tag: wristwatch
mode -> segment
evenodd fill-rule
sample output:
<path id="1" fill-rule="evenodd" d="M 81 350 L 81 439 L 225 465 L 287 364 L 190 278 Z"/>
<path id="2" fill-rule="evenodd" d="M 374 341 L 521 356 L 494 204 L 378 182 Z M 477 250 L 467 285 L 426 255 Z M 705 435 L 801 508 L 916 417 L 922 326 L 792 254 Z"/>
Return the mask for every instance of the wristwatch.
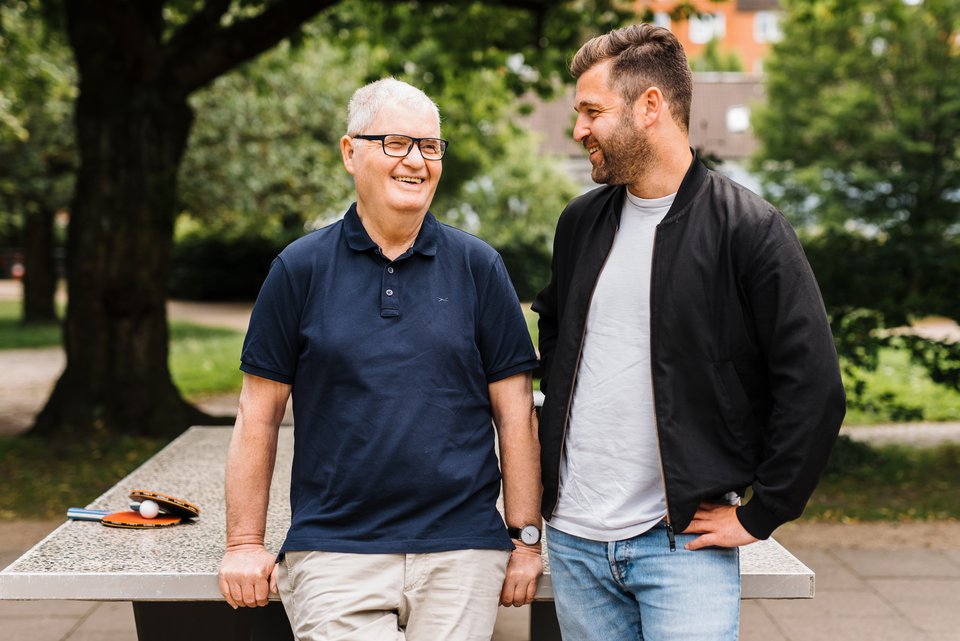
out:
<path id="1" fill-rule="evenodd" d="M 541 530 L 535 525 L 530 524 L 519 528 L 508 527 L 507 532 L 512 539 L 517 539 L 527 545 L 534 545 L 540 542 L 541 538 Z"/>

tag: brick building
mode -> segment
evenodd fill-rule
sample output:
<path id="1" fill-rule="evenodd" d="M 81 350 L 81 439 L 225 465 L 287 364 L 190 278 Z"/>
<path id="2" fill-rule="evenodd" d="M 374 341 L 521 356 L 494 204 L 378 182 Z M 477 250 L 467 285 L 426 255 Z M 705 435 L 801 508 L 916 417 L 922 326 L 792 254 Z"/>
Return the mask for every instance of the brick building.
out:
<path id="1" fill-rule="evenodd" d="M 690 60 L 701 56 L 709 40 L 716 39 L 719 52 L 735 53 L 748 71 L 743 73 L 723 72 L 694 72 L 694 95 L 691 107 L 690 140 L 693 146 L 724 161 L 727 172 L 751 188 L 759 187 L 744 170 L 745 163 L 758 146 L 750 128 L 750 116 L 753 109 L 764 97 L 762 66 L 770 45 L 780 37 L 778 26 L 781 13 L 778 0 L 728 0 L 721 2 L 692 0 L 697 9 L 708 14 L 682 21 L 670 20 L 669 13 L 677 4 L 676 0 L 637 0 L 638 13 L 647 7 L 654 12 L 654 22 L 671 30 L 682 43 Z M 572 140 L 572 129 L 575 118 L 573 108 L 573 87 L 565 95 L 548 103 L 536 103 L 533 112 L 526 120 L 527 126 L 539 135 L 541 151 L 561 158 L 568 173 L 580 184 L 591 188 L 590 166 L 582 147 Z"/>
<path id="2" fill-rule="evenodd" d="M 736 55 L 743 65 L 743 72 L 758 74 L 763 72 L 763 61 L 772 43 L 780 39 L 779 21 L 782 13 L 778 0 L 727 0 L 716 2 L 709 0 L 689 0 L 702 15 L 682 21 L 671 21 L 670 12 L 679 3 L 675 0 L 637 0 L 638 14 L 645 8 L 654 12 L 654 23 L 669 29 L 677 36 L 691 60 L 700 57 L 711 40 L 716 40 L 719 51 Z"/>

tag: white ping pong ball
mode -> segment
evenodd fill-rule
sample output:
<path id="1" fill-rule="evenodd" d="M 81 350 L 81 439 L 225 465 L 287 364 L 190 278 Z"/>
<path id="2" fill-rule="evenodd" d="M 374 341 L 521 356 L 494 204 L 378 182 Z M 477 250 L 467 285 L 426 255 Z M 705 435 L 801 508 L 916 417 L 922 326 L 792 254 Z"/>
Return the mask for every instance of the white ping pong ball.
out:
<path id="1" fill-rule="evenodd" d="M 140 505 L 139 512 L 142 517 L 149 519 L 155 518 L 159 513 L 159 507 L 157 503 L 151 500 L 145 500 Z"/>

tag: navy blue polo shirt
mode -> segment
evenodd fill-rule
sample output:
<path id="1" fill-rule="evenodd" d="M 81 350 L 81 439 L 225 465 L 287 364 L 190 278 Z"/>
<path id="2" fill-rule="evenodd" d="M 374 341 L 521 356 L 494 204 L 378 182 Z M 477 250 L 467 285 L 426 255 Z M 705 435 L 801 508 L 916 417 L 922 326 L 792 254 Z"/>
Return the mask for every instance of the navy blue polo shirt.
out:
<path id="1" fill-rule="evenodd" d="M 342 220 L 289 244 L 274 261 L 254 307 L 241 357 L 243 372 L 292 385 L 295 441 L 291 491 L 292 523 L 281 551 L 312 550 L 364 553 L 415 553 L 477 548 L 509 550 L 513 547 L 496 507 L 501 477 L 495 452 L 488 384 L 536 367 L 537 362 L 518 300 L 500 256 L 482 240 L 439 222 L 428 212 L 413 247 L 392 262 L 385 258 L 363 228 L 353 204 Z"/>

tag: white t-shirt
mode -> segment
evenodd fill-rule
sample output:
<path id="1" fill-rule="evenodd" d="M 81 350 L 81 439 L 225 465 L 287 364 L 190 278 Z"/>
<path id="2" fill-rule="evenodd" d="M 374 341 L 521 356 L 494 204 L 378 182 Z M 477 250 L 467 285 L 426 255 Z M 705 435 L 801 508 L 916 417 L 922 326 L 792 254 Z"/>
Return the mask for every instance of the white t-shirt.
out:
<path id="1" fill-rule="evenodd" d="M 639 199 L 627 191 L 619 228 L 593 294 L 586 323 L 586 333 L 572 401 L 561 468 L 559 501 L 549 525 L 569 534 L 597 541 L 623 540 L 644 533 L 666 516 L 666 501 L 655 418 L 650 359 L 650 288 L 655 229 L 669 211 L 676 194 L 656 199 Z"/>

